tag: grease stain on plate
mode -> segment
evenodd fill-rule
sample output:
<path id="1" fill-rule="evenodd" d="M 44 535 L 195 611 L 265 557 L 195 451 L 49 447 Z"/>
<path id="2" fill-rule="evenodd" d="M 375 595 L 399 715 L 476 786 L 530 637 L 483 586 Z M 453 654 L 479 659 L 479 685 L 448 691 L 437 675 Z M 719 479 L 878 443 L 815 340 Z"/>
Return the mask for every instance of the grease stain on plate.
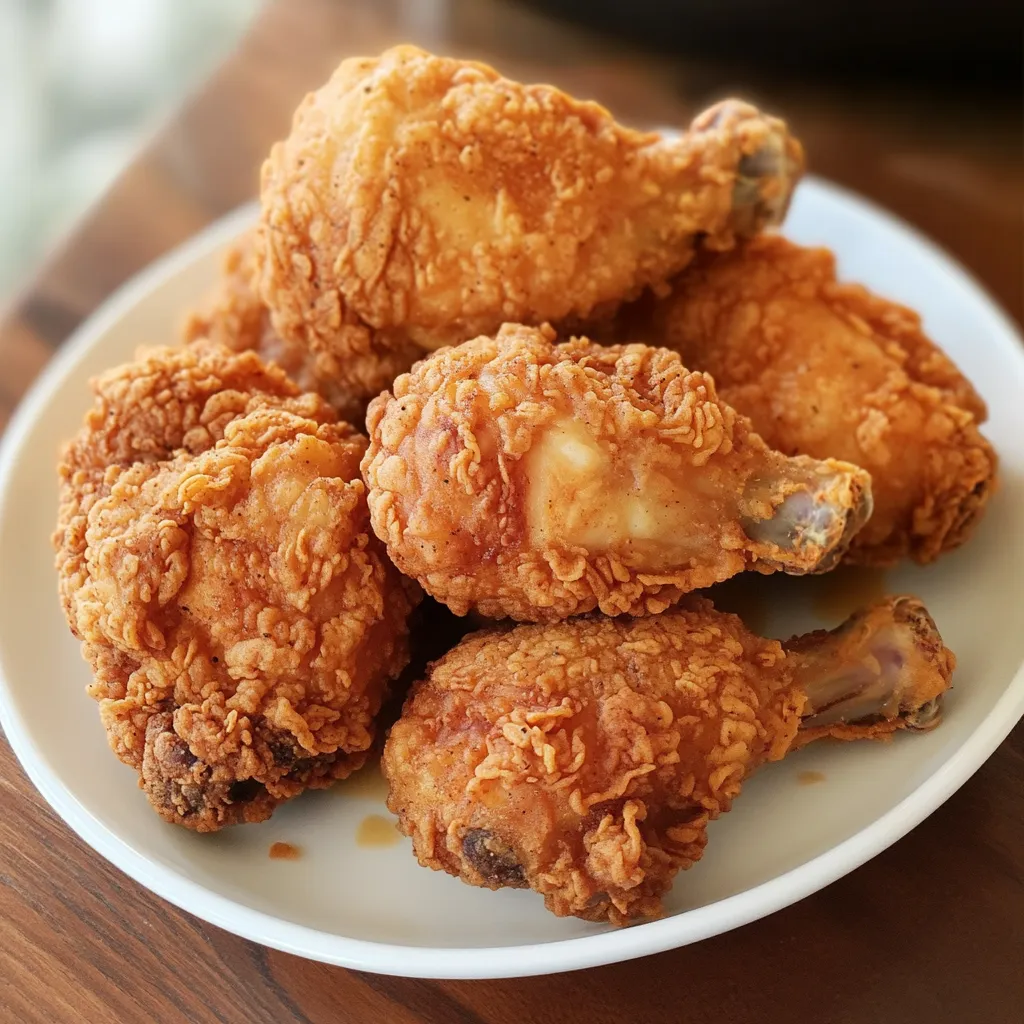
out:
<path id="1" fill-rule="evenodd" d="M 357 829 L 356 838 L 357 845 L 361 847 L 388 847 L 397 844 L 401 837 L 395 821 L 378 814 L 371 814 L 364 818 Z"/>
<path id="2" fill-rule="evenodd" d="M 798 773 L 797 778 L 798 784 L 802 786 L 806 786 L 824 782 L 827 776 L 821 771 L 809 770 L 805 770 Z"/>
<path id="3" fill-rule="evenodd" d="M 275 842 L 271 844 L 269 851 L 269 858 L 277 860 L 297 860 L 302 856 L 302 852 L 301 848 L 290 843 L 284 842 Z"/>

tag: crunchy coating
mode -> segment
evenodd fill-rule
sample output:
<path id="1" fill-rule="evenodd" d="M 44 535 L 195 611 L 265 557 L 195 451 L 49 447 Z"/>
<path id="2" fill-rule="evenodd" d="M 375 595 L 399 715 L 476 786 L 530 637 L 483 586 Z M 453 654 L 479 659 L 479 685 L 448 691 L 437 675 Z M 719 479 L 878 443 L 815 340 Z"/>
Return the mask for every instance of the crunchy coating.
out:
<path id="1" fill-rule="evenodd" d="M 431 667 L 427 679 L 415 687 L 386 743 L 383 764 L 390 787 L 389 802 L 421 863 L 479 886 L 533 888 L 555 914 L 621 923 L 662 913 L 661 899 L 678 871 L 693 865 L 704 853 L 707 823 L 729 809 L 751 771 L 815 737 L 830 734 L 846 739 L 889 735 L 898 728 L 932 727 L 954 663 L 930 621 L 907 628 L 904 619 L 927 614 L 913 598 L 883 602 L 834 634 L 815 634 L 789 647 L 751 634 L 736 616 L 715 611 L 707 600 L 690 597 L 685 605 L 645 619 L 585 617 L 558 624 L 487 630 L 470 636 Z M 815 725 L 807 736 L 800 736 L 803 714 Z M 869 724 L 861 725 L 842 713 L 844 705 Z"/>
<path id="2" fill-rule="evenodd" d="M 768 449 L 743 418 L 718 401 L 710 377 L 686 370 L 675 353 L 645 346 L 605 347 L 579 339 L 552 346 L 552 331 L 506 324 L 495 338 L 484 337 L 435 353 L 395 381 L 394 391 L 371 402 L 367 420 L 371 441 L 363 463 L 373 526 L 397 566 L 460 616 L 473 609 L 488 617 L 549 621 L 598 608 L 608 614 L 656 614 L 688 591 L 715 583 L 743 570 L 806 572 L 829 568 L 870 511 L 870 480 L 860 469 L 841 463 L 786 458 Z"/>
<path id="3" fill-rule="evenodd" d="M 59 465 L 60 503 L 55 541 L 61 601 L 66 615 L 72 620 L 71 599 L 85 579 L 85 533 L 92 504 L 108 495 L 117 470 L 170 459 L 179 448 L 195 453 L 207 450 L 222 438 L 226 424 L 258 405 L 278 405 L 306 418 L 327 422 L 335 417 L 323 400 L 314 395 L 303 395 L 279 368 L 265 364 L 252 352 L 231 355 L 204 341 L 188 349 L 141 351 L 136 362 L 103 373 L 90 383 L 96 397 L 80 433 L 70 442 Z"/>
<path id="4" fill-rule="evenodd" d="M 254 228 L 232 244 L 225 253 L 220 279 L 205 301 L 186 317 L 182 334 L 186 344 L 207 341 L 222 345 L 235 352 L 253 350 L 264 360 L 279 365 L 302 391 L 316 391 L 326 399 L 342 418 L 357 424 L 364 423 L 366 407 L 370 399 L 389 387 L 397 375 L 408 370 L 419 355 L 419 350 L 410 345 L 396 350 L 368 345 L 334 345 L 327 341 L 318 351 L 312 351 L 303 341 L 283 339 L 272 327 L 269 312 L 257 293 L 255 252 L 257 232 Z"/>
<path id="5" fill-rule="evenodd" d="M 747 416 L 768 444 L 787 453 L 850 460 L 872 473 L 875 513 L 851 545 L 848 561 L 886 566 L 908 556 L 924 564 L 962 543 L 978 521 L 992 491 L 996 472 L 996 454 L 976 426 L 985 416 L 985 404 L 947 356 L 922 331 L 918 314 L 871 294 L 864 287 L 836 282 L 834 255 L 824 249 L 804 249 L 776 235 L 750 240 L 730 254 L 703 257 L 680 277 L 668 297 L 626 311 L 616 337 L 666 345 L 714 377 L 722 399 Z"/>
<path id="6" fill-rule="evenodd" d="M 185 349 L 158 349 L 95 380 L 96 403 L 61 462 L 61 510 L 55 542 L 63 608 L 95 676 L 88 693 L 96 699 L 112 748 L 121 760 L 140 772 L 140 782 L 161 817 L 201 832 L 268 817 L 276 805 L 310 786 L 324 786 L 360 767 L 373 740 L 374 720 L 389 683 L 408 661 L 406 621 L 418 592 L 393 569 L 371 532 L 358 464 L 367 442 L 315 395 L 302 395 L 278 368 L 263 365 L 253 353 L 234 354 L 209 344 Z"/>
<path id="7" fill-rule="evenodd" d="M 307 96 L 297 110 L 289 137 L 274 147 L 263 169 L 260 292 L 282 337 L 305 339 L 312 349 L 346 340 L 340 333 L 350 324 L 370 325 L 374 344 L 386 349 L 408 339 L 430 349 L 494 331 L 506 320 L 535 324 L 589 315 L 675 273 L 690 260 L 697 240 L 716 250 L 781 218 L 802 165 L 802 151 L 780 122 L 739 101 L 728 101 L 700 115 L 680 141 L 622 128 L 600 105 L 575 100 L 551 86 L 513 83 L 481 63 L 437 57 L 411 46 L 398 46 L 375 58 L 346 59 L 322 88 Z"/>

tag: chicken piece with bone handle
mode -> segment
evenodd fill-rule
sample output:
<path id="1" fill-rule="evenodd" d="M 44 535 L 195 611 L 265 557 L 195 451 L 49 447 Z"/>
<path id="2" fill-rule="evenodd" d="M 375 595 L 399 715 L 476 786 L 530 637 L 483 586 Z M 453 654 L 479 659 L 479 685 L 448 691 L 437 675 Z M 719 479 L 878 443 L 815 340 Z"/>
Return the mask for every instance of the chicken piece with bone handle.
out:
<path id="1" fill-rule="evenodd" d="M 729 810 L 744 781 L 760 766 L 825 735 L 847 740 L 889 736 L 898 731 L 935 727 L 955 663 L 924 607 L 913 597 L 895 597 L 868 608 L 831 633 L 821 631 L 783 644 L 752 635 L 736 616 L 715 611 L 708 600 L 689 596 L 681 607 L 639 619 L 587 616 L 561 623 L 489 629 L 470 636 L 432 666 L 425 680 L 415 686 L 386 744 L 383 765 L 390 787 L 389 801 L 422 864 L 490 889 L 513 887 L 537 890 L 553 913 L 618 924 L 658 915 L 674 876 L 703 856 L 709 822 Z"/>
<path id="2" fill-rule="evenodd" d="M 727 100 L 698 115 L 687 131 L 672 139 L 624 128 L 596 103 L 578 101 L 551 86 L 510 82 L 484 64 L 435 56 L 411 46 L 398 46 L 377 57 L 346 59 L 322 88 L 308 95 L 296 112 L 290 135 L 274 147 L 262 171 L 260 235 L 256 251 L 260 294 L 282 339 L 334 354 L 342 371 L 349 352 L 363 356 L 371 349 L 400 352 L 411 342 L 428 350 L 497 330 L 506 320 L 536 324 L 591 316 L 668 279 L 690 261 L 698 245 L 719 251 L 781 219 L 803 167 L 802 149 L 783 123 L 738 100 Z"/>
<path id="3" fill-rule="evenodd" d="M 597 609 L 609 614 L 658 613 L 689 591 L 711 585 L 746 569 L 797 574 L 824 571 L 833 566 L 871 511 L 870 477 L 855 466 L 837 461 L 786 457 L 768 448 L 743 419 L 718 400 L 711 377 L 687 371 L 675 353 L 645 346 L 604 347 L 580 339 L 554 346 L 551 330 L 506 324 L 495 338 L 483 337 L 434 354 L 395 381 L 394 389 L 371 402 L 367 421 L 371 442 L 362 464 L 374 528 L 397 566 L 460 616 L 474 610 L 487 617 L 547 622 Z"/>
<path id="4" fill-rule="evenodd" d="M 769 445 L 787 453 L 849 460 L 873 474 L 874 515 L 850 547 L 846 561 L 887 566 L 907 557 L 925 564 L 965 542 L 979 521 L 995 488 L 997 457 L 978 427 L 986 413 L 984 402 L 949 357 L 924 334 L 919 315 L 862 287 L 836 281 L 835 257 L 826 249 L 800 247 L 783 238 L 769 235 L 750 240 L 728 253 L 704 254 L 659 297 L 650 296 L 621 311 L 614 328 L 601 334 L 615 341 L 638 340 L 671 348 L 689 365 L 712 374 L 723 400 L 747 417 Z"/>

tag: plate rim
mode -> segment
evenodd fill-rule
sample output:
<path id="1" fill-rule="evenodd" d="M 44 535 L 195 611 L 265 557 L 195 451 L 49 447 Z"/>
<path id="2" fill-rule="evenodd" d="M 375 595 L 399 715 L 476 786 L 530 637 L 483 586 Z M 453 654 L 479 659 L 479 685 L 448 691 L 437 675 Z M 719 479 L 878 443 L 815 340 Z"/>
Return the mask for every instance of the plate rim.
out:
<path id="1" fill-rule="evenodd" d="M 605 965 L 677 948 L 757 920 L 810 895 L 882 852 L 931 814 L 979 769 L 1024 714 L 1024 663 L 1018 669 L 984 719 L 938 771 L 926 779 L 893 808 L 830 849 L 773 878 L 714 903 L 621 930 L 511 946 L 431 947 L 385 943 L 344 936 L 286 920 L 241 904 L 194 881 L 170 866 L 155 863 L 93 816 L 69 790 L 41 752 L 15 708 L 0 649 L 0 724 L 24 771 L 53 810 L 91 848 L 146 889 L 188 913 L 239 936 L 291 954 L 355 970 L 417 978 L 472 979 L 532 976 Z M 256 220 L 257 202 L 249 202 L 219 218 L 126 280 L 85 319 L 52 357 L 19 403 L 0 442 L 0 523 L 9 515 L 10 481 L 24 453 L 24 442 L 73 365 L 120 319 L 162 281 L 231 241 Z M 992 334 L 1024 363 L 1024 339 L 1011 318 L 967 269 L 916 228 L 861 195 L 813 175 L 806 175 L 800 188 L 874 216 L 890 229 L 905 235 L 938 264 L 955 287 L 971 296 L 991 321 Z"/>

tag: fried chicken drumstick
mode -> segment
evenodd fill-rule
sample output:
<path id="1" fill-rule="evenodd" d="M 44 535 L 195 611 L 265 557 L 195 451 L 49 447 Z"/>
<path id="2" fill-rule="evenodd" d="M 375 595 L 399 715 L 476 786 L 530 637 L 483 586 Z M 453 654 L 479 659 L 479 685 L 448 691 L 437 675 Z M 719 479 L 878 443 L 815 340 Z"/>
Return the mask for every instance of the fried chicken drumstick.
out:
<path id="1" fill-rule="evenodd" d="M 61 509 L 55 540 L 63 608 L 95 676 L 88 692 L 97 700 L 113 751 L 140 774 L 140 784 L 162 818 L 201 832 L 267 818 L 281 801 L 350 774 L 364 762 L 374 736 L 374 720 L 389 683 L 408 661 L 406 621 L 419 591 L 394 570 L 369 528 L 364 486 L 357 473 L 366 442 L 315 394 L 302 395 L 278 368 L 264 366 L 253 353 L 234 354 L 209 344 L 182 349 L 159 349 L 95 380 L 96 403 L 60 465 Z"/>
<path id="2" fill-rule="evenodd" d="M 390 785 L 389 803 L 421 863 L 478 886 L 533 888 L 555 914 L 621 923 L 659 915 L 675 874 L 703 856 L 708 821 L 729 810 L 744 781 L 756 768 L 821 735 L 850 739 L 889 735 L 897 730 L 929 728 L 938 722 L 940 701 L 955 664 L 923 606 L 914 598 L 893 598 L 858 614 L 833 633 L 818 632 L 785 644 L 753 636 L 734 615 L 716 612 L 706 599 L 687 598 L 685 606 L 641 619 L 590 616 L 558 624 L 488 630 L 472 635 L 432 666 L 427 679 L 415 687 L 385 746 L 383 766 Z"/>
<path id="3" fill-rule="evenodd" d="M 623 128 L 598 104 L 578 101 L 550 86 L 524 85 L 501 77 L 487 65 L 434 56 L 412 46 L 398 46 L 375 58 L 346 59 L 320 91 L 309 94 L 297 110 L 289 138 L 275 146 L 263 169 L 259 289 L 280 335 L 335 354 L 401 347 L 411 341 L 428 350 L 494 331 L 506 320 L 533 324 L 587 316 L 665 280 L 690 262 L 697 242 L 716 251 L 781 219 L 802 166 L 802 151 L 782 122 L 738 101 L 725 101 L 700 115 L 677 141 Z"/>
<path id="4" fill-rule="evenodd" d="M 748 418 L 768 444 L 786 453 L 850 460 L 872 474 L 874 513 L 852 544 L 846 560 L 886 566 L 908 556 L 924 564 L 964 542 L 979 519 L 993 488 L 996 466 L 995 452 L 976 426 L 985 418 L 985 404 L 947 356 L 924 335 L 916 313 L 875 296 L 860 286 L 837 283 L 834 257 L 825 249 L 804 249 L 778 236 L 763 236 L 724 254 L 705 254 L 679 278 L 669 296 L 625 311 L 615 340 L 638 340 L 674 348 L 687 364 L 712 374 L 722 399 Z"/>
<path id="5" fill-rule="evenodd" d="M 363 463 L 373 526 L 397 566 L 459 615 L 474 609 L 488 617 L 547 622 L 598 608 L 608 614 L 660 612 L 687 592 L 725 579 L 745 569 L 807 573 L 830 569 L 870 511 L 870 479 L 860 468 L 833 460 L 791 459 L 769 449 L 729 407 L 718 401 L 711 378 L 687 370 L 674 352 L 642 346 L 606 347 L 579 340 L 555 346 L 551 330 L 507 325 L 493 338 L 483 337 L 434 354 L 395 381 L 394 390 L 371 403 L 367 421 L 371 442 Z"/>

